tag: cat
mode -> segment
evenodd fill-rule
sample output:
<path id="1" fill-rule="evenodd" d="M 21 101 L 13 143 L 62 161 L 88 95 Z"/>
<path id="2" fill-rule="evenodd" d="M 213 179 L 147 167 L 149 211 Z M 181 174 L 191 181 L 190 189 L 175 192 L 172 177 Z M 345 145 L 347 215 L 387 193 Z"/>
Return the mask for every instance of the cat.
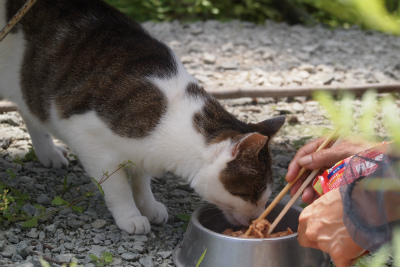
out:
<path id="1" fill-rule="evenodd" d="M 79 159 L 88 174 L 99 180 L 105 171 L 111 172 L 117 169 L 120 163 L 129 160 L 136 164 L 129 169 L 130 183 L 123 169 L 118 171 L 102 184 L 106 204 L 119 228 L 131 234 L 145 234 L 150 232 L 150 223 L 163 224 L 169 219 L 166 207 L 155 199 L 150 188 L 151 178 L 168 171 L 182 177 L 203 198 L 219 207 L 232 224 L 244 225 L 261 214 L 270 195 L 273 182 L 269 144 L 270 140 L 284 124 L 285 116 L 280 116 L 257 123 L 246 123 L 238 120 L 224 109 L 213 97 L 206 93 L 197 80 L 187 72 L 173 51 L 164 44 L 153 37 L 138 24 L 101 0 L 39 0 L 0 45 L 0 95 L 16 103 L 25 122 L 38 158 L 45 167 L 64 168 L 68 165 L 67 149 L 54 145 L 52 135 L 64 141 Z M 26 0 L 0 0 L 0 21 L 3 25 L 16 13 Z"/>

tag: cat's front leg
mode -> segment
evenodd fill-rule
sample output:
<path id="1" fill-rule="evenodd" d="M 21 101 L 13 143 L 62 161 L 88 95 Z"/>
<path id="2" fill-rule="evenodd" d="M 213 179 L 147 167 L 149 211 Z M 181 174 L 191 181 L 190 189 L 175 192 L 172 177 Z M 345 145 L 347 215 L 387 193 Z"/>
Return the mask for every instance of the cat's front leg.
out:
<path id="1" fill-rule="evenodd" d="M 51 168 L 66 168 L 69 163 L 67 159 L 68 152 L 65 148 L 60 146 L 56 146 L 53 141 L 52 136 L 48 132 L 44 130 L 43 126 L 36 123 L 33 123 L 29 117 L 23 116 L 27 129 L 30 135 L 33 146 L 34 146 L 35 152 L 39 160 L 45 167 Z"/>
<path id="2" fill-rule="evenodd" d="M 104 192 L 104 196 L 107 207 L 112 214 L 117 225 L 120 229 L 132 234 L 146 234 L 150 232 L 150 223 L 146 216 L 142 216 L 134 201 L 127 177 L 123 169 L 121 169 L 109 176 L 101 185 Z M 118 167 L 118 166 L 105 163 L 98 158 L 97 153 L 95 157 L 90 157 L 83 155 L 78 155 L 82 162 L 87 172 L 98 181 L 102 180 L 103 172 L 113 173 Z"/>
<path id="3" fill-rule="evenodd" d="M 133 193 L 134 198 L 138 208 L 141 212 L 141 214 L 147 217 L 151 223 L 158 224 L 163 224 L 167 222 L 168 218 L 168 212 L 164 204 L 156 201 L 151 190 L 151 180 L 152 176 L 149 174 L 137 174 L 132 167 L 130 170 L 131 185 Z"/>

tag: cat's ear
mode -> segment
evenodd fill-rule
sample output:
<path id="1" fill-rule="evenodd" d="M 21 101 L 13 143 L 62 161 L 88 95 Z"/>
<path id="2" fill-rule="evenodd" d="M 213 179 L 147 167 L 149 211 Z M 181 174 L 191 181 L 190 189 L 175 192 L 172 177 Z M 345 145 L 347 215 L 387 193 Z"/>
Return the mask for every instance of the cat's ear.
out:
<path id="1" fill-rule="evenodd" d="M 283 125 L 285 121 L 285 117 L 286 116 L 283 115 L 268 119 L 253 125 L 256 131 L 260 133 L 269 137 L 270 138 L 278 132 Z"/>
<path id="2" fill-rule="evenodd" d="M 258 153 L 264 146 L 268 140 L 268 136 L 265 136 L 258 133 L 253 133 L 244 137 L 239 141 L 236 143 L 232 151 L 232 156 L 236 157 L 239 152 L 252 151 L 252 153 L 258 154 Z"/>

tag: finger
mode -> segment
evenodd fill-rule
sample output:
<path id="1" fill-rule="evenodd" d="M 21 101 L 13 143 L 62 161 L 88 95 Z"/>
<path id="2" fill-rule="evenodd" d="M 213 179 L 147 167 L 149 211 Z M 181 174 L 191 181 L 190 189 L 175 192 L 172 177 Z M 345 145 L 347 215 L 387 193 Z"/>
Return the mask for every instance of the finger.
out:
<path id="1" fill-rule="evenodd" d="M 328 148 L 328 149 L 317 151 L 303 157 L 298 160 L 298 164 L 308 169 L 320 169 L 330 167 L 343 158 L 340 153 L 337 152 L 335 148 Z"/>
<path id="2" fill-rule="evenodd" d="M 302 197 L 302 201 L 305 203 L 310 204 L 316 199 L 315 196 L 316 194 L 314 190 L 310 184 L 309 186 L 304 189 Z"/>
<path id="3" fill-rule="evenodd" d="M 313 204 L 315 200 L 316 201 L 318 198 L 319 200 L 319 195 L 315 193 L 313 198 L 311 200 L 309 204 Z"/>
<path id="4" fill-rule="evenodd" d="M 309 176 L 310 172 L 311 171 L 306 171 L 306 172 L 301 175 L 301 176 L 297 181 L 292 187 L 291 192 L 291 196 L 293 196 L 297 191 L 303 183 L 305 179 Z"/>
<path id="5" fill-rule="evenodd" d="M 309 239 L 306 233 L 308 225 L 308 220 L 313 211 L 309 208 L 310 209 L 305 208 L 300 215 L 299 219 L 298 234 L 298 241 L 301 246 L 305 247 L 309 247 L 313 248 L 318 249 L 318 244 L 313 240 Z"/>
<path id="6" fill-rule="evenodd" d="M 300 148 L 292 160 L 288 167 L 288 171 L 286 175 L 285 180 L 289 183 L 293 181 L 295 179 L 301 168 L 301 167 L 298 163 L 298 159 L 303 157 L 315 151 L 320 145 L 325 140 L 322 138 L 320 138 L 309 143 Z"/>
<path id="7" fill-rule="evenodd" d="M 285 179 L 287 183 L 290 183 L 295 180 L 295 179 L 300 171 L 301 167 L 297 162 L 298 161 L 293 159 L 291 163 L 289 165 L 288 170 L 286 174 Z"/>
<path id="8" fill-rule="evenodd" d="M 298 235 L 298 241 L 300 245 L 304 247 L 308 247 L 316 249 L 320 249 L 317 243 L 317 242 L 312 241 L 308 239 L 307 239 L 305 235 Z"/>

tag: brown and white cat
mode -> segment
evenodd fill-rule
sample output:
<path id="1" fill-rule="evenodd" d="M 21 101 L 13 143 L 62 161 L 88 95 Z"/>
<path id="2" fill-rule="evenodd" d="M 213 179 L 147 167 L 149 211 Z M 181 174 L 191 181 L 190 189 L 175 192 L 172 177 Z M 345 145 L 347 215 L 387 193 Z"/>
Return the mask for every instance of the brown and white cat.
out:
<path id="1" fill-rule="evenodd" d="M 138 24 L 100 0 L 40 0 L 19 23 L 16 29 L 0 43 L 0 90 L 1 96 L 17 103 L 30 135 L 39 160 L 46 167 L 62 168 L 68 166 L 67 151 L 53 143 L 51 134 L 66 142 L 78 157 L 90 176 L 101 179 L 104 171 L 114 171 L 123 161 L 130 160 L 136 164 L 129 170 L 131 178 L 130 185 L 124 171 L 119 171 L 102 184 L 106 203 L 119 228 L 129 233 L 142 234 L 150 232 L 150 223 L 161 224 L 167 221 L 168 215 L 166 207 L 154 199 L 150 186 L 151 177 L 168 170 L 184 178 L 205 199 L 221 208 L 228 219 L 234 224 L 246 224 L 261 213 L 270 194 L 273 182 L 268 144 L 272 137 L 283 125 L 285 117 L 277 117 L 255 124 L 241 122 L 222 108 L 218 102 L 205 92 L 196 79 L 187 72 L 174 53 L 164 44 L 152 37 Z M 4 25 L 26 0 L 0 0 L 0 22 Z"/>

